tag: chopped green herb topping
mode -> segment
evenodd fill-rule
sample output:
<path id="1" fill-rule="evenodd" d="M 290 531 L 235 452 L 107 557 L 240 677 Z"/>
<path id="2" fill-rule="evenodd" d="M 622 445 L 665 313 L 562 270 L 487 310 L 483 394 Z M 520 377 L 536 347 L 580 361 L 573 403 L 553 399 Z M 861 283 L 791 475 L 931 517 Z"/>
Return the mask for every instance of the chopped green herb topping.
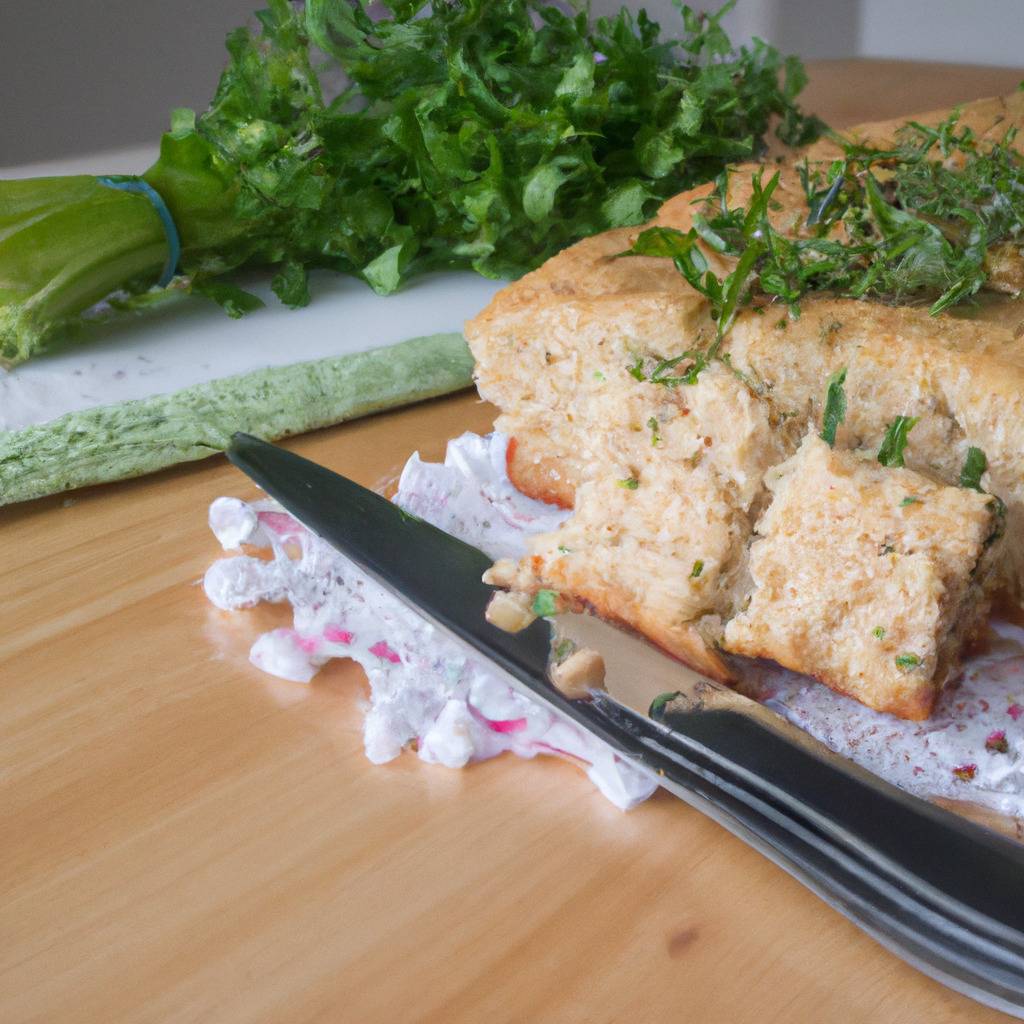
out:
<path id="1" fill-rule="evenodd" d="M 680 696 L 681 691 L 674 691 L 661 694 L 655 697 L 652 701 L 649 708 L 648 716 L 654 720 L 659 721 L 663 718 L 666 707 L 675 699 Z"/>
<path id="2" fill-rule="evenodd" d="M 903 653 L 895 657 L 895 664 L 904 671 L 908 671 L 918 667 L 922 664 L 920 657 L 912 653 Z"/>
<path id="3" fill-rule="evenodd" d="M 846 397 L 844 388 L 847 372 L 846 368 L 842 368 L 831 375 L 828 380 L 823 417 L 822 431 L 820 437 L 830 445 L 834 447 L 838 426 L 845 420 L 846 412 Z"/>
<path id="4" fill-rule="evenodd" d="M 921 498 L 913 495 L 909 495 L 900 501 L 900 507 L 904 507 L 919 503 L 923 503 Z"/>
<path id="5" fill-rule="evenodd" d="M 633 477 L 617 481 L 619 487 L 630 490 L 636 490 L 639 485 L 639 481 Z"/>
<path id="6" fill-rule="evenodd" d="M 557 548 L 557 549 L 561 554 L 566 555 L 571 553 L 571 549 L 560 543 Z"/>
<path id="7" fill-rule="evenodd" d="M 899 415 L 895 418 L 888 428 L 877 455 L 878 462 L 887 467 L 896 468 L 905 466 L 904 453 L 907 444 L 909 432 L 918 422 L 919 418 Z"/>
<path id="8" fill-rule="evenodd" d="M 700 372 L 709 364 L 706 354 L 698 350 L 688 350 L 677 356 L 657 361 L 649 376 L 645 371 L 643 358 L 638 357 L 635 363 L 628 368 L 628 372 L 639 381 L 661 385 L 673 389 L 681 385 L 696 385 Z M 685 372 L 676 375 L 669 372 L 685 362 Z"/>
<path id="9" fill-rule="evenodd" d="M 712 358 L 740 308 L 760 297 L 785 302 L 794 316 L 799 315 L 799 301 L 806 293 L 823 291 L 855 298 L 867 296 L 898 303 L 930 298 L 932 316 L 971 298 L 989 278 L 988 251 L 999 242 L 1018 240 L 1024 232 L 1024 159 L 1014 146 L 1015 127 L 996 140 L 977 139 L 970 128 L 960 126 L 958 110 L 934 129 L 911 121 L 900 130 L 895 147 L 883 150 L 842 139 L 843 155 L 826 169 L 813 169 L 806 161 L 800 170 L 808 210 L 804 233 L 790 238 L 773 228 L 768 216 L 779 175 L 763 184 L 763 171 L 754 172 L 750 200 L 745 208 L 728 209 L 728 171 L 723 171 L 688 233 L 660 226 L 643 231 L 628 254 L 669 257 L 691 286 L 707 299 L 719 333 L 707 356 Z M 715 275 L 698 243 L 733 260 L 733 270 L 722 280 Z"/>
<path id="10" fill-rule="evenodd" d="M 659 432 L 659 423 L 656 417 L 651 416 L 647 422 L 647 426 L 651 431 L 651 443 L 653 447 L 659 444 L 661 440 L 661 436 Z"/>
<path id="11" fill-rule="evenodd" d="M 981 478 L 987 468 L 987 458 L 983 450 L 977 447 L 972 446 L 968 449 L 960 475 L 960 486 L 981 492 Z"/>
<path id="12" fill-rule="evenodd" d="M 532 605 L 532 611 L 537 615 L 543 617 L 549 617 L 558 613 L 559 595 L 555 591 L 548 589 L 540 589 L 535 595 Z"/>
<path id="13" fill-rule="evenodd" d="M 605 382 L 606 378 L 602 371 L 596 369 L 593 374 L 593 379 L 599 382 Z"/>
<path id="14" fill-rule="evenodd" d="M 696 560 L 693 565 L 690 577 L 694 579 L 698 578 L 701 576 L 704 566 L 703 560 Z"/>
<path id="15" fill-rule="evenodd" d="M 762 171 L 752 176 L 752 194 L 749 210 L 729 210 L 727 200 L 728 185 L 727 172 L 721 172 L 707 209 L 710 214 L 713 203 L 721 209 L 708 219 L 701 213 L 694 214 L 692 227 L 687 233 L 671 227 L 657 226 L 642 231 L 631 248 L 616 255 L 620 257 L 647 256 L 671 258 L 677 269 L 694 289 L 708 300 L 711 316 L 716 324 L 716 337 L 704 356 L 703 365 L 695 366 L 696 375 L 718 354 L 722 339 L 732 325 L 739 310 L 750 300 L 750 277 L 770 243 L 764 232 L 772 195 L 778 186 L 780 178 L 778 171 L 764 186 Z M 698 242 L 702 242 L 712 251 L 736 257 L 733 270 L 722 280 L 716 276 Z"/>
<path id="16" fill-rule="evenodd" d="M 555 660 L 558 662 L 565 660 L 576 648 L 575 642 L 570 639 L 563 639 L 555 646 L 554 651 Z"/>
<path id="17" fill-rule="evenodd" d="M 872 630 L 872 634 L 875 638 L 880 640 L 884 638 L 886 634 L 886 630 L 881 626 L 877 626 Z"/>

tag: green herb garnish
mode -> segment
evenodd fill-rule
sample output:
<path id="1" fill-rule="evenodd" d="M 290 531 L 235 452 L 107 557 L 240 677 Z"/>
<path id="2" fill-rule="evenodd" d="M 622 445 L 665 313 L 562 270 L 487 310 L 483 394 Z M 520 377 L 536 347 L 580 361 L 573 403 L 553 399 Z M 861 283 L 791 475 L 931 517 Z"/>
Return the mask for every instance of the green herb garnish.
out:
<path id="1" fill-rule="evenodd" d="M 593 379 L 599 382 L 605 382 L 606 378 L 602 371 L 596 369 L 593 374 Z"/>
<path id="2" fill-rule="evenodd" d="M 749 280 L 759 259 L 764 255 L 768 241 L 763 232 L 773 194 L 781 179 L 777 172 L 764 187 L 760 171 L 752 177 L 753 196 L 748 210 L 729 209 L 727 203 L 727 171 L 718 177 L 714 200 L 721 209 L 708 218 L 698 212 L 693 218 L 694 226 L 686 233 L 670 227 L 656 226 L 641 232 L 632 247 L 617 256 L 651 256 L 671 258 L 688 283 L 708 300 L 711 316 L 716 324 L 716 336 L 706 353 L 685 353 L 675 359 L 673 364 L 687 358 L 694 360 L 694 379 L 682 382 L 693 383 L 700 371 L 717 355 L 722 341 L 749 295 Z M 716 252 L 737 257 L 734 269 L 720 280 L 711 269 L 699 242 Z"/>
<path id="3" fill-rule="evenodd" d="M 619 487 L 630 490 L 636 490 L 639 485 L 639 481 L 634 477 L 628 478 L 616 481 Z"/>
<path id="4" fill-rule="evenodd" d="M 575 642 L 570 639 L 563 639 L 555 646 L 553 651 L 556 662 L 564 661 L 567 657 L 575 651 L 576 647 Z"/>
<path id="5" fill-rule="evenodd" d="M 376 20 L 359 0 L 268 0 L 256 33 L 240 28 L 228 38 L 229 60 L 208 111 L 176 111 L 157 163 L 143 175 L 171 209 L 183 241 L 178 278 L 163 295 L 193 290 L 239 314 L 260 301 L 219 278 L 240 265 L 275 267 L 274 291 L 290 307 L 308 303 L 307 269 L 319 266 L 359 277 L 385 295 L 415 275 L 437 269 L 470 268 L 488 277 L 518 277 L 577 239 L 616 226 L 643 223 L 665 199 L 717 175 L 728 162 L 759 156 L 772 121 L 785 144 L 801 145 L 820 133 L 821 123 L 800 113 L 795 98 L 807 80 L 801 64 L 760 41 L 735 49 L 719 23 L 728 8 L 707 16 L 681 5 L 680 39 L 665 37 L 643 10 L 590 19 L 587 10 L 528 0 L 393 0 Z M 12 365 L 34 355 L 92 304 L 114 293 L 145 305 L 168 252 L 159 221 L 145 198 L 103 187 L 92 177 L 0 182 L 0 359 Z"/>
<path id="6" fill-rule="evenodd" d="M 903 653 L 895 657 L 895 664 L 902 670 L 908 671 L 918 667 L 922 664 L 920 657 L 912 653 Z"/>
<path id="7" fill-rule="evenodd" d="M 557 547 L 558 552 L 564 555 L 571 553 L 571 549 L 566 546 L 560 543 Z"/>
<path id="8" fill-rule="evenodd" d="M 877 626 L 872 630 L 872 634 L 875 638 L 880 640 L 884 638 L 886 634 L 886 630 L 882 626 Z"/>
<path id="9" fill-rule="evenodd" d="M 659 432 L 659 423 L 656 417 L 652 416 L 647 420 L 647 425 L 651 432 L 651 442 L 652 446 L 657 446 L 661 441 L 661 436 Z"/>
<path id="10" fill-rule="evenodd" d="M 667 706 L 674 700 L 681 695 L 681 691 L 674 691 L 660 694 L 653 699 L 649 707 L 648 713 L 648 717 L 656 721 L 660 721 L 663 717 Z"/>
<path id="11" fill-rule="evenodd" d="M 912 122 L 904 126 L 893 149 L 882 150 L 839 139 L 844 155 L 826 168 L 812 168 L 805 162 L 800 171 L 808 209 L 803 232 L 793 238 L 779 233 L 770 222 L 771 196 L 778 183 L 778 174 L 764 184 L 762 171 L 753 173 L 751 198 L 743 209 L 728 209 L 728 174 L 724 171 L 688 233 L 661 227 L 644 231 L 628 254 L 670 257 L 689 284 L 706 297 L 719 332 L 708 356 L 713 355 L 740 307 L 756 299 L 782 301 L 798 316 L 800 299 L 810 292 L 826 292 L 856 298 L 867 296 L 894 303 L 929 300 L 932 315 L 971 298 L 989 278 L 987 255 L 992 246 L 1024 236 L 1024 157 L 1014 148 L 1015 128 L 994 141 L 976 139 L 969 128 L 960 128 L 958 111 L 934 129 Z M 715 275 L 698 243 L 733 260 L 733 270 L 722 280 Z"/>
<path id="12" fill-rule="evenodd" d="M 877 455 L 877 461 L 887 467 L 896 468 L 905 466 L 904 454 L 910 430 L 915 426 L 919 418 L 900 415 L 889 425 Z"/>
<path id="13" fill-rule="evenodd" d="M 846 412 L 846 397 L 844 388 L 847 372 L 846 368 L 842 368 L 831 375 L 828 380 L 823 418 L 822 430 L 819 436 L 831 446 L 834 446 L 838 427 L 845 420 Z"/>
<path id="14" fill-rule="evenodd" d="M 981 492 L 981 478 L 987 468 L 987 457 L 982 449 L 972 446 L 968 449 L 960 475 L 960 486 Z"/>
<path id="15" fill-rule="evenodd" d="M 703 560 L 695 560 L 690 576 L 691 579 L 695 579 L 700 577 L 704 568 L 704 564 Z"/>
<path id="16" fill-rule="evenodd" d="M 555 591 L 548 589 L 540 589 L 535 595 L 532 604 L 532 610 L 535 615 L 542 617 L 548 617 L 556 615 L 558 611 L 559 599 L 559 595 Z"/>
<path id="17" fill-rule="evenodd" d="M 899 504 L 899 507 L 906 507 L 915 504 L 922 503 L 922 499 L 914 495 L 910 495 L 903 498 Z"/>

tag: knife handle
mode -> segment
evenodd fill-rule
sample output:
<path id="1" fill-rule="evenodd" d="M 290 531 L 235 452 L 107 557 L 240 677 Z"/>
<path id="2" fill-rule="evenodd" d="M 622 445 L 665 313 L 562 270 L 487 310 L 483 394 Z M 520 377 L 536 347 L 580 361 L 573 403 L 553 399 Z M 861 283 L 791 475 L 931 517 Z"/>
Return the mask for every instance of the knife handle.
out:
<path id="1" fill-rule="evenodd" d="M 844 761 L 832 760 L 807 742 L 794 741 L 790 725 L 757 704 L 749 711 L 669 703 L 657 723 L 597 694 L 590 703 L 574 702 L 574 716 L 658 773 L 663 785 L 754 845 L 882 943 L 926 973 L 972 997 L 1017 1016 L 1024 1016 L 1024 847 L 898 789 Z"/>

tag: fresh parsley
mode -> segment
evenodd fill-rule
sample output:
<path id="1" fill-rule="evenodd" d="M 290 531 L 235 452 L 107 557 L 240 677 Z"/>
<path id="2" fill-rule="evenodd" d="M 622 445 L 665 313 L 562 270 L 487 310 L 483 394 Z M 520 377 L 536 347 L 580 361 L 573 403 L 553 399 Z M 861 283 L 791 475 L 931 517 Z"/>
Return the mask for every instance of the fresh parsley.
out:
<path id="1" fill-rule="evenodd" d="M 977 447 L 972 446 L 968 448 L 960 476 L 960 486 L 981 492 L 981 478 L 987 468 L 987 458 L 983 450 Z"/>
<path id="2" fill-rule="evenodd" d="M 895 662 L 896 666 L 905 671 L 909 671 L 918 667 L 922 664 L 920 657 L 912 653 L 903 653 L 895 656 Z"/>
<path id="3" fill-rule="evenodd" d="M 681 695 L 681 691 L 675 691 L 659 694 L 653 699 L 649 707 L 648 713 L 648 717 L 656 721 L 661 721 L 669 704 Z"/>
<path id="4" fill-rule="evenodd" d="M 919 418 L 900 415 L 895 418 L 888 428 L 882 442 L 877 455 L 877 461 L 885 467 L 896 468 L 905 466 L 904 455 L 910 430 L 915 426 Z"/>
<path id="5" fill-rule="evenodd" d="M 535 615 L 542 617 L 550 617 L 557 614 L 559 605 L 559 595 L 555 591 L 548 589 L 541 589 L 536 592 L 532 605 L 532 610 Z"/>
<path id="6" fill-rule="evenodd" d="M 819 436 L 831 446 L 834 447 L 838 426 L 845 421 L 847 406 L 844 386 L 847 374 L 847 368 L 842 368 L 831 375 L 828 380 L 823 415 L 822 431 Z"/>

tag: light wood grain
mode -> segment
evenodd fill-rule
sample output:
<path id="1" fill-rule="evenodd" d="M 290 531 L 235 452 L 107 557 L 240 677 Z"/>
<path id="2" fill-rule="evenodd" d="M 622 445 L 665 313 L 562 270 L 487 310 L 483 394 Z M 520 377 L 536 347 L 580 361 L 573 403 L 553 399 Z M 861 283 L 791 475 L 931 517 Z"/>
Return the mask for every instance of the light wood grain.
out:
<path id="1" fill-rule="evenodd" d="M 552 760 L 520 761 L 507 757 L 460 772 L 423 765 L 410 754 L 383 768 L 364 761 L 360 735 L 361 676 L 352 667 L 332 666 L 308 688 L 263 676 L 245 660 L 252 638 L 283 616 L 278 608 L 228 615 L 212 610 L 196 583 L 219 551 L 205 524 L 205 507 L 218 494 L 254 495 L 255 489 L 220 458 L 143 479 L 0 512 L 0 582 L 5 596 L 0 665 L 0 1021 L 7 1022 L 410 1022 L 787 1022 L 978 1022 L 1005 1019 L 928 980 L 890 955 L 771 864 L 693 810 L 663 794 L 627 816 L 608 805 L 574 767 Z M 374 486 L 391 477 L 414 447 L 436 458 L 445 439 L 466 429 L 487 430 L 493 410 L 467 395 L 300 438 L 288 446 Z M 850 102 L 831 119 L 854 121 L 948 102 L 949 69 L 903 77 L 901 67 L 843 64 L 824 68 L 812 90 Z M 1007 89 L 1011 73 L 974 70 L 958 99 Z"/>

